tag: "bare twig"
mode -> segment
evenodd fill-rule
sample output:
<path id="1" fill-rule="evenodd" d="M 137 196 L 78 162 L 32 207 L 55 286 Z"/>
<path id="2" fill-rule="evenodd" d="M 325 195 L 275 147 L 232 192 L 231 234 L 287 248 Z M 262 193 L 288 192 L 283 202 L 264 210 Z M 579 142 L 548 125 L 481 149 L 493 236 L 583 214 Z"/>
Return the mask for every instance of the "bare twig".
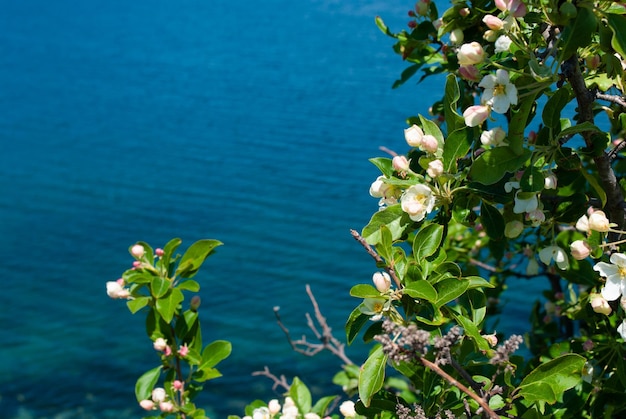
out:
<path id="1" fill-rule="evenodd" d="M 403 289 L 402 285 L 394 270 L 393 265 L 391 260 L 387 265 L 384 261 L 356 230 L 351 229 L 350 231 L 353 238 L 359 242 L 365 249 L 370 256 L 378 263 L 385 265 L 385 269 L 389 274 L 394 281 L 398 289 Z"/>
<path id="2" fill-rule="evenodd" d="M 306 290 L 314 309 L 315 319 L 321 331 L 318 328 L 309 313 L 306 314 L 307 324 L 314 334 L 321 343 L 315 343 L 307 341 L 305 334 L 300 339 L 294 340 L 291 336 L 289 331 L 284 324 L 279 314 L 279 307 L 274 307 L 274 312 L 278 325 L 285 334 L 293 350 L 298 353 L 308 356 L 314 356 L 323 350 L 327 350 L 342 360 L 347 365 L 351 365 L 355 363 L 345 354 L 345 344 L 332 335 L 332 329 L 328 324 L 322 313 L 309 285 L 307 283 Z"/>
<path id="3" fill-rule="evenodd" d="M 604 94 L 597 92 L 596 94 L 596 98 L 602 100 L 603 100 L 617 104 L 623 107 L 626 107 L 626 102 L 623 97 L 616 95 L 612 95 Z"/>
<path id="4" fill-rule="evenodd" d="M 462 391 L 478 403 L 483 409 L 485 413 L 489 418 L 494 419 L 500 419 L 496 412 L 491 409 L 486 401 L 477 395 L 477 394 L 448 374 L 437 365 L 421 356 L 419 359 L 424 366 L 432 370 L 443 378 L 449 383 L 457 388 Z"/>
<path id="5" fill-rule="evenodd" d="M 280 379 L 270 372 L 269 367 L 265 366 L 263 371 L 256 371 L 251 374 L 254 376 L 264 376 L 270 378 L 274 383 L 271 390 L 276 390 L 277 386 L 284 387 L 285 391 L 289 391 L 290 387 L 284 375 L 280 375 Z"/>

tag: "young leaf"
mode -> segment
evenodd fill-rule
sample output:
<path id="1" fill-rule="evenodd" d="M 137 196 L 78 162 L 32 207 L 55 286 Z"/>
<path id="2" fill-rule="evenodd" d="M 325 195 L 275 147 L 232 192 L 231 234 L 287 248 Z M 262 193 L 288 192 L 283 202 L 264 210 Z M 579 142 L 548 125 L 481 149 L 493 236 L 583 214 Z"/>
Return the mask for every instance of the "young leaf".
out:
<path id="1" fill-rule="evenodd" d="M 375 288 L 371 285 L 367 284 L 357 284 L 352 287 L 350 291 L 350 295 L 354 297 L 361 298 L 373 298 L 380 297 L 380 292 Z"/>
<path id="2" fill-rule="evenodd" d="M 298 377 L 294 377 L 291 385 L 289 390 L 289 394 L 298 408 L 299 412 L 310 412 L 312 403 L 311 393 L 307 387 Z"/>
<path id="3" fill-rule="evenodd" d="M 132 300 L 127 301 L 127 305 L 130 311 L 134 314 L 147 305 L 151 299 L 151 297 L 139 297 Z"/>
<path id="4" fill-rule="evenodd" d="M 586 362 L 585 358 L 577 354 L 569 353 L 545 363 L 539 366 L 528 374 L 521 382 L 519 388 L 519 394 L 523 396 L 526 401 L 531 402 L 545 402 L 554 404 L 562 393 L 580 383 L 583 366 Z"/>
<path id="5" fill-rule="evenodd" d="M 368 323 L 370 317 L 366 315 L 361 312 L 361 307 L 364 304 L 359 304 L 351 313 L 346 323 L 345 329 L 346 331 L 346 341 L 349 346 L 352 343 L 364 325 Z"/>
<path id="6" fill-rule="evenodd" d="M 331 404 L 338 396 L 327 396 L 318 400 L 312 408 L 311 407 L 311 412 L 316 414 L 320 417 L 325 417 L 328 412 L 329 408 Z"/>
<path id="7" fill-rule="evenodd" d="M 429 282 L 425 280 L 419 280 L 408 283 L 403 290 L 403 292 L 413 298 L 418 299 L 423 299 L 434 303 L 438 298 L 437 292 L 433 286 Z"/>
<path id="8" fill-rule="evenodd" d="M 481 205 L 480 215 L 481 217 L 481 222 L 484 227 L 487 234 L 489 238 L 496 240 L 501 240 L 504 236 L 504 229 L 505 225 L 503 216 L 498 209 L 491 205 L 483 201 Z"/>
<path id="9" fill-rule="evenodd" d="M 387 355 L 383 353 L 382 346 L 379 345 L 369 356 L 363 365 L 359 375 L 359 383 L 358 387 L 359 391 L 359 396 L 364 405 L 368 407 L 375 393 L 381 389 L 385 378 L 385 370 L 387 359 Z"/>
<path id="10" fill-rule="evenodd" d="M 156 304 L 156 309 L 161 316 L 165 322 L 170 323 L 171 322 L 179 304 L 185 299 L 181 291 L 177 289 L 172 289 L 170 293 L 163 297 L 157 299 Z"/>
<path id="11" fill-rule="evenodd" d="M 509 147 L 503 146 L 487 150 L 478 157 L 473 164 L 470 170 L 470 177 L 475 181 L 485 185 L 490 185 L 495 183 L 502 179 L 507 172 L 514 172 L 521 168 L 530 157 L 532 153 L 529 149 L 523 149 L 522 155 L 518 155 Z"/>
<path id="12" fill-rule="evenodd" d="M 402 210 L 400 204 L 396 204 L 388 207 L 381 211 L 376 212 L 372 217 L 369 223 L 363 229 L 362 236 L 369 245 L 376 245 L 382 241 L 381 236 L 380 228 L 383 224 L 387 227 L 392 234 L 392 241 L 400 238 L 406 229 L 412 222 L 407 213 Z"/>
<path id="13" fill-rule="evenodd" d="M 454 278 L 448 278 L 441 281 L 436 284 L 437 294 L 438 292 L 438 298 L 435 304 L 436 307 L 440 307 L 457 298 L 461 295 L 467 290 L 469 286 L 469 282 L 463 279 L 461 280 Z"/>
<path id="14" fill-rule="evenodd" d="M 471 130 L 467 127 L 463 127 L 450 133 L 444 144 L 443 153 L 443 159 L 444 171 L 451 173 L 457 172 L 457 160 L 467 154 L 471 146 L 472 141 Z"/>
<path id="15" fill-rule="evenodd" d="M 431 224 L 424 227 L 419 231 L 414 240 L 413 247 L 414 258 L 420 263 L 420 260 L 428 257 L 434 254 L 439 248 L 443 235 L 444 226 L 437 224 Z"/>
<path id="16" fill-rule="evenodd" d="M 172 284 L 168 279 L 157 276 L 153 278 L 151 284 L 151 289 L 152 295 L 156 298 L 160 298 L 164 296 L 167 292 Z"/>
<path id="17" fill-rule="evenodd" d="M 146 372 L 137 380 L 135 387 L 135 394 L 138 401 L 149 399 L 152 391 L 159 378 L 162 366 L 159 366 Z"/>
<path id="18" fill-rule="evenodd" d="M 222 245 L 222 243 L 216 240 L 208 239 L 204 239 L 196 242 L 189 247 L 182 257 L 176 271 L 176 276 L 180 276 L 184 278 L 190 278 L 195 275 L 205 260 L 213 251 L 216 247 Z"/>
<path id="19" fill-rule="evenodd" d="M 561 87 L 553 93 L 544 107 L 542 114 L 542 119 L 545 125 L 553 129 L 559 129 L 560 125 L 560 118 L 561 112 L 570 100 L 570 93 L 567 87 Z"/>
<path id="20" fill-rule="evenodd" d="M 221 340 L 217 340 L 209 344 L 204 350 L 202 354 L 202 363 L 200 367 L 202 369 L 212 368 L 220 362 L 229 356 L 232 350 L 232 346 L 230 342 Z"/>

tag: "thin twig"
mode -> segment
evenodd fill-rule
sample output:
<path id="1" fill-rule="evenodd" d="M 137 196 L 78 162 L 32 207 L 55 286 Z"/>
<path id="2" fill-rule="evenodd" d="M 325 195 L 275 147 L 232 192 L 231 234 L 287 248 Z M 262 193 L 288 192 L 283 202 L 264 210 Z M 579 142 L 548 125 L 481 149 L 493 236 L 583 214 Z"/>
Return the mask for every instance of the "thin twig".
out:
<path id="1" fill-rule="evenodd" d="M 447 381 L 452 385 L 456 387 L 462 391 L 478 403 L 483 409 L 490 419 L 500 419 L 496 412 L 491 409 L 486 401 L 480 397 L 474 392 L 448 374 L 437 365 L 421 356 L 419 359 L 425 367 L 429 368 L 439 375 Z"/>
<path id="2" fill-rule="evenodd" d="M 403 287 L 399 279 L 396 274 L 391 261 L 386 265 L 384 261 L 376 252 L 356 230 L 351 229 L 350 231 L 353 238 L 359 242 L 365 249 L 370 256 L 378 263 L 385 265 L 385 269 L 389 274 L 394 281 L 398 289 L 402 289 Z"/>
<path id="3" fill-rule="evenodd" d="M 604 94 L 597 92 L 596 93 L 596 98 L 602 100 L 603 100 L 617 104 L 623 107 L 626 107 L 626 102 L 623 97 L 616 95 L 612 95 Z"/>
<path id="4" fill-rule="evenodd" d="M 279 386 L 284 387 L 285 391 L 289 391 L 290 387 L 284 375 L 280 375 L 280 379 L 270 372 L 269 367 L 265 366 L 263 371 L 256 371 L 251 374 L 254 376 L 264 376 L 270 378 L 274 383 L 271 390 L 275 390 Z"/>
<path id="5" fill-rule="evenodd" d="M 347 365 L 352 365 L 355 363 L 345 354 L 345 344 L 332 335 L 332 329 L 328 324 L 322 313 L 309 285 L 307 283 L 306 290 L 313 306 L 315 318 L 321 330 L 321 332 L 315 324 L 311 315 L 306 312 L 307 324 L 314 334 L 320 343 L 309 342 L 304 334 L 302 338 L 295 340 L 291 337 L 290 332 L 284 324 L 279 314 L 279 307 L 274 307 L 274 312 L 278 325 L 285 334 L 293 350 L 298 353 L 308 356 L 314 356 L 323 350 L 327 350 L 342 360 Z"/>

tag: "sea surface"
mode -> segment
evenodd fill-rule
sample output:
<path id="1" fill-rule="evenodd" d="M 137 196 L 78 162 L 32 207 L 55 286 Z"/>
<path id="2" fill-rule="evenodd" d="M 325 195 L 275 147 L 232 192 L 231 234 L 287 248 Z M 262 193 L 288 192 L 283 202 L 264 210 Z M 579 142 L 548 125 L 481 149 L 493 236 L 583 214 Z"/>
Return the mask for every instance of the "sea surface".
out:
<path id="1" fill-rule="evenodd" d="M 381 154 L 380 145 L 404 153 L 405 117 L 426 112 L 441 91 L 440 80 L 390 89 L 405 65 L 392 51 L 393 40 L 383 35 L 373 22 L 380 14 L 394 31 L 406 26 L 410 0 L 268 0 L 261 2 L 222 0 L 56 0 L 3 0 L 0 15 L 0 246 L 2 289 L 0 293 L 0 418 L 136 418 L 142 415 L 134 397 L 134 383 L 138 376 L 159 363 L 145 332 L 143 315 L 131 315 L 122 301 L 108 299 L 104 282 L 116 279 L 132 262 L 127 248 L 140 239 L 160 248 L 172 237 L 181 237 L 184 248 L 200 238 L 213 238 L 224 242 L 197 277 L 201 285 L 204 340 L 225 339 L 233 342 L 233 354 L 219 366 L 224 376 L 208 383 L 200 401 L 215 418 L 242 413 L 246 402 L 275 396 L 269 379 L 250 375 L 266 366 L 276 375 L 301 376 L 317 395 L 341 393 L 330 381 L 342 362 L 327 353 L 311 359 L 293 352 L 275 321 L 273 307 L 280 306 L 281 317 L 295 338 L 307 332 L 305 313 L 313 312 L 304 287 L 309 283 L 337 337 L 342 338 L 345 319 L 358 302 L 347 295 L 352 285 L 369 281 L 376 266 L 348 231 L 364 227 L 378 204 L 367 192 L 378 172 L 367 160 Z M 367 347 L 356 344 L 347 351 L 357 364 L 363 361 Z M 526 297 L 517 292 L 507 298 L 521 306 Z"/>

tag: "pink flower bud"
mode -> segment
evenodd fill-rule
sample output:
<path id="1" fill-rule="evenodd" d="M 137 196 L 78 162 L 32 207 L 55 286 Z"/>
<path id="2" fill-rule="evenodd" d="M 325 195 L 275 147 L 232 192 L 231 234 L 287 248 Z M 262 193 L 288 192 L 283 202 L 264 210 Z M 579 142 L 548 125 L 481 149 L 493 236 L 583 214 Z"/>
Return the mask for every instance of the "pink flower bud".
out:
<path id="1" fill-rule="evenodd" d="M 525 4 L 520 0 L 495 0 L 496 7 L 502 11 L 509 11 L 513 17 L 521 17 L 525 16 L 527 12 Z"/>
<path id="2" fill-rule="evenodd" d="M 461 9 L 460 8 L 459 12 L 458 12 L 461 17 L 465 17 L 469 16 L 471 12 L 469 8 L 466 7 Z"/>
<path id="3" fill-rule="evenodd" d="M 478 69 L 473 65 L 467 65 L 463 66 L 460 66 L 459 70 L 459 74 L 463 79 L 476 82 L 480 80 L 480 73 Z"/>
<path id="4" fill-rule="evenodd" d="M 197 312 L 198 309 L 201 303 L 201 298 L 198 296 L 196 295 L 192 297 L 190 301 L 190 308 L 192 312 Z"/>
<path id="5" fill-rule="evenodd" d="M 420 148 L 422 150 L 432 154 L 436 152 L 438 148 L 438 142 L 437 140 L 434 136 L 427 134 L 423 136 Z"/>
<path id="6" fill-rule="evenodd" d="M 144 399 L 139 402 L 139 405 L 144 409 L 150 411 L 148 410 L 153 410 L 155 404 L 152 400 Z"/>
<path id="7" fill-rule="evenodd" d="M 501 30 L 504 26 L 504 22 L 499 18 L 493 15 L 485 15 L 482 20 L 486 25 L 489 29 L 496 30 Z"/>
<path id="8" fill-rule="evenodd" d="M 396 171 L 401 172 L 406 172 L 409 168 L 409 164 L 408 160 L 405 156 L 401 155 L 398 155 L 393 157 L 392 162 L 392 166 Z"/>
<path id="9" fill-rule="evenodd" d="M 582 260 L 588 257 L 591 251 L 591 247 L 585 241 L 581 240 L 576 240 L 570 244 L 570 251 L 575 260 Z"/>
<path id="10" fill-rule="evenodd" d="M 164 250 L 160 248 L 156 248 L 158 249 L 155 249 L 155 252 L 156 256 L 161 257 L 164 255 Z"/>
<path id="11" fill-rule="evenodd" d="M 390 289 L 391 285 L 391 279 L 388 273 L 384 272 L 377 272 L 373 274 L 372 279 L 374 283 L 377 290 L 382 293 L 386 293 Z"/>
<path id="12" fill-rule="evenodd" d="M 494 333 L 495 334 L 486 335 L 482 335 L 483 338 L 485 338 L 491 347 L 495 347 L 497 345 L 498 341 L 496 334 Z"/>
<path id="13" fill-rule="evenodd" d="M 163 412 L 169 413 L 174 411 L 174 406 L 172 402 L 168 401 L 164 401 L 160 403 L 159 404 L 159 409 Z"/>
<path id="14" fill-rule="evenodd" d="M 131 255 L 138 259 L 142 258 L 144 256 L 145 252 L 144 246 L 137 244 L 133 246 L 132 247 L 130 251 Z"/>
<path id="15" fill-rule="evenodd" d="M 184 358 L 188 354 L 189 350 L 189 349 L 186 344 L 184 344 L 180 346 L 178 352 L 179 355 Z"/>
<path id="16" fill-rule="evenodd" d="M 407 25 L 409 28 L 413 29 L 417 27 L 417 25 L 416 21 L 412 20 L 408 22 Z"/>
<path id="17" fill-rule="evenodd" d="M 490 112 L 490 107 L 483 105 L 476 105 L 468 107 L 463 114 L 466 126 L 472 127 L 477 126 L 483 123 L 489 116 Z"/>
<path id="18" fill-rule="evenodd" d="M 119 279 L 118 281 L 108 281 L 106 284 L 107 294 L 110 298 L 117 299 L 126 299 L 130 297 L 130 293 L 128 289 L 123 288 L 123 279 L 121 284 Z"/>
<path id="19" fill-rule="evenodd" d="M 584 351 L 591 351 L 595 345 L 594 345 L 593 341 L 592 341 L 588 339 L 583 343 L 582 347 Z"/>
<path id="20" fill-rule="evenodd" d="M 608 301 L 598 294 L 593 294 L 590 299 L 590 303 L 594 312 L 606 315 L 608 315 L 613 311 L 608 302 Z"/>
<path id="21" fill-rule="evenodd" d="M 427 174 L 433 179 L 443 174 L 444 173 L 444 169 L 443 164 L 440 160 L 435 160 L 428 163 Z"/>
<path id="22" fill-rule="evenodd" d="M 134 261 L 132 265 L 135 268 L 137 268 L 141 266 L 141 262 L 139 261 Z"/>
<path id="23" fill-rule="evenodd" d="M 172 387 L 176 390 L 180 390 L 183 388 L 184 384 L 182 381 L 178 380 L 174 380 L 172 383 Z"/>
<path id="24" fill-rule="evenodd" d="M 485 54 L 483 48 L 478 42 L 474 41 L 473 42 L 464 44 L 460 47 L 457 53 L 458 62 L 461 66 L 477 64 L 483 61 Z"/>

